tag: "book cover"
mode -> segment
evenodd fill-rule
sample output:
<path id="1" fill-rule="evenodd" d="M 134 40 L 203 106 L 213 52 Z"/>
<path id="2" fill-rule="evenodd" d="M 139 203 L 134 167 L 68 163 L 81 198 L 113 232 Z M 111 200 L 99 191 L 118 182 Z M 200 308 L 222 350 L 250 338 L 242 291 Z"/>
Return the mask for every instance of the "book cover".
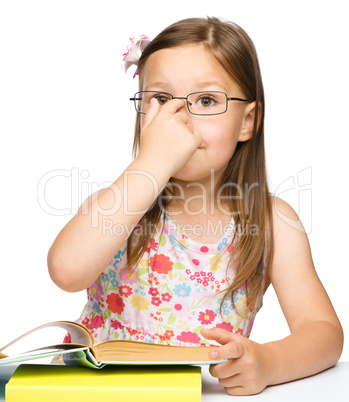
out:
<path id="1" fill-rule="evenodd" d="M 201 367 L 175 365 L 177 366 L 107 366 L 100 370 L 93 370 L 83 367 L 23 364 L 18 367 L 5 388 L 5 394 L 6 402 L 36 402 L 45 401 L 56 402 L 85 401 L 100 400 L 104 402 L 115 401 L 149 401 L 153 402 L 162 401 L 201 402 Z"/>

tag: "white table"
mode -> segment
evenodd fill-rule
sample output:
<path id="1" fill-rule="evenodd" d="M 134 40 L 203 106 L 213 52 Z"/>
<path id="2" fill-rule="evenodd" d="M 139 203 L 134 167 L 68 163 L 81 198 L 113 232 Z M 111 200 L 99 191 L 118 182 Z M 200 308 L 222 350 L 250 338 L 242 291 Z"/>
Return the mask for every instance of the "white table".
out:
<path id="1" fill-rule="evenodd" d="M 229 396 L 215 378 L 210 375 L 208 371 L 208 366 L 202 366 L 202 377 L 203 381 L 202 390 L 202 402 L 214 402 L 221 401 L 240 402 L 254 401 L 261 402 L 265 401 L 272 402 L 295 402 L 327 402 L 331 401 L 340 402 L 349 402 L 349 362 L 340 362 L 336 366 L 314 376 L 284 384 L 267 387 L 261 394 L 244 397 L 234 396 Z M 0 402 L 5 400 L 5 385 L 9 380 L 18 365 L 14 364 L 6 366 L 0 366 Z"/>
<path id="2" fill-rule="evenodd" d="M 263 402 L 314 402 L 327 402 L 331 401 L 340 402 L 349 402 L 349 362 L 339 362 L 337 365 L 325 371 L 313 376 L 287 383 L 268 387 L 259 394 L 250 396 L 231 396 L 227 395 L 223 387 L 219 384 L 217 379 L 214 378 L 209 374 L 207 366 L 202 368 L 203 385 L 202 402 L 215 402 L 219 401 L 242 402 L 252 401 Z"/>

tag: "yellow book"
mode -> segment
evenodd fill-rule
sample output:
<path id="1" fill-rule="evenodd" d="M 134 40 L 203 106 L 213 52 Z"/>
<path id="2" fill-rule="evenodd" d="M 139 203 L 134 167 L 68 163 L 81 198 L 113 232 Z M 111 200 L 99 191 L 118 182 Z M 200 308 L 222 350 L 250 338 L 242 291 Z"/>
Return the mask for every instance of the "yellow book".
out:
<path id="1" fill-rule="evenodd" d="M 193 366 L 120 366 L 107 366 L 100 370 L 92 370 L 86 367 L 72 366 L 42 365 L 23 364 L 18 367 L 5 388 L 5 396 L 6 402 L 38 402 L 43 401 L 58 402 L 100 401 L 107 402 L 111 401 L 164 402 L 187 402 L 201 402 L 201 367 Z"/>

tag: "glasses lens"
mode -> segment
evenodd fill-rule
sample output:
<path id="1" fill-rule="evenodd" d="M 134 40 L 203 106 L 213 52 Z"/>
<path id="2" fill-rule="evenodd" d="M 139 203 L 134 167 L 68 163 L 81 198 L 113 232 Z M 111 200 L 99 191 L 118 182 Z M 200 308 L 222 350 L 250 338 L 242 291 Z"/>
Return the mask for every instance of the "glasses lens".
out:
<path id="1" fill-rule="evenodd" d="M 212 115 L 224 113 L 227 109 L 227 97 L 225 93 L 221 92 L 213 91 L 207 92 L 198 92 L 188 95 L 188 108 L 192 114 L 205 115 Z"/>
<path id="2" fill-rule="evenodd" d="M 137 111 L 138 112 L 143 113 L 147 113 L 151 105 L 151 99 L 155 98 L 161 106 L 168 102 L 168 101 L 172 99 L 172 95 L 165 93 L 153 91 L 143 91 L 135 94 L 135 107 Z"/>

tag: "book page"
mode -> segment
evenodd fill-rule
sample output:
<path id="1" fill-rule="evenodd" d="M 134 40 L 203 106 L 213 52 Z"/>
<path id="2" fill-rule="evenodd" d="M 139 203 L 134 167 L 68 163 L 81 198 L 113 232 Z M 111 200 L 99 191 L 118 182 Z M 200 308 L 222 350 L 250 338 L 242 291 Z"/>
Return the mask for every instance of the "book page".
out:
<path id="1" fill-rule="evenodd" d="M 91 348 L 93 354 L 98 362 L 105 361 L 130 361 L 163 362 L 185 362 L 186 364 L 190 363 L 207 362 L 214 364 L 219 362 L 216 360 L 211 360 L 209 357 L 209 351 L 216 347 L 201 347 L 179 346 L 166 345 L 124 340 L 117 340 L 115 341 L 109 341 L 98 344 Z"/>
<path id="2" fill-rule="evenodd" d="M 59 321 L 42 325 L 29 331 L 1 348 L 0 347 L 0 352 L 8 356 L 22 354 L 29 351 L 47 346 L 61 344 L 67 332 L 69 332 L 71 336 L 71 342 L 75 344 L 91 346 L 93 343 L 93 337 L 86 328 L 79 324 L 67 321 Z"/>

